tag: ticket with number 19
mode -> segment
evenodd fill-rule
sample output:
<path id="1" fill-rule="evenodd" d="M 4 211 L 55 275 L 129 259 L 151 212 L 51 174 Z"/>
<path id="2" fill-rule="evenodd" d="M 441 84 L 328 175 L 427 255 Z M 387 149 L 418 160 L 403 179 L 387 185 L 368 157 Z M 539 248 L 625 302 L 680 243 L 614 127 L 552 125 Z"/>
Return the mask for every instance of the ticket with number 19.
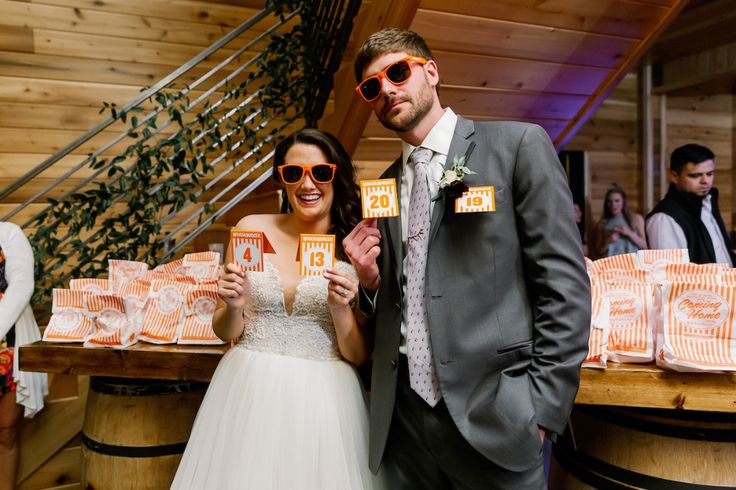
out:
<path id="1" fill-rule="evenodd" d="M 363 218 L 371 218 L 394 217 L 399 215 L 396 180 L 392 178 L 388 179 L 364 180 L 360 181 L 362 208 L 362 212 Z"/>
<path id="2" fill-rule="evenodd" d="M 332 269 L 334 264 L 335 244 L 335 235 L 311 234 L 301 234 L 299 248 L 300 272 L 301 276 L 320 276 L 325 270 Z"/>

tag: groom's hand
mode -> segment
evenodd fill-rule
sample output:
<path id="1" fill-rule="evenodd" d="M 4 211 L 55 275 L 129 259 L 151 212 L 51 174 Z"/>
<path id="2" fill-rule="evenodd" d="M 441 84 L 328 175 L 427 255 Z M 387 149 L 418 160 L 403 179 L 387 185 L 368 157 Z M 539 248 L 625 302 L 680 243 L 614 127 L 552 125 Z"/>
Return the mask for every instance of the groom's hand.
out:
<path id="1" fill-rule="evenodd" d="M 377 227 L 377 218 L 368 218 L 360 222 L 345 238 L 342 243 L 346 254 L 355 268 L 361 285 L 367 292 L 371 293 L 377 290 L 380 280 L 377 259 L 380 253 L 380 244 L 381 234 Z"/>

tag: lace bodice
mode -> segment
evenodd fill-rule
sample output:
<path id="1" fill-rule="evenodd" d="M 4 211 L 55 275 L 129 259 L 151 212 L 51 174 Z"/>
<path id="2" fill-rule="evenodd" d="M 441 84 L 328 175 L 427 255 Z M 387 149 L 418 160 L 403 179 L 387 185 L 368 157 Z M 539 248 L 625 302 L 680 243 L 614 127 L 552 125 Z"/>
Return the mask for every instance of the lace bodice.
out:
<path id="1" fill-rule="evenodd" d="M 327 279 L 313 276 L 302 277 L 297 287 L 291 315 L 286 313 L 282 283 L 276 269 L 264 253 L 264 272 L 248 272 L 251 288 L 251 297 L 244 314 L 245 328 L 237 346 L 254 350 L 298 357 L 322 360 L 340 359 L 335 330 L 327 303 Z M 351 265 L 344 262 L 335 261 L 336 269 L 356 273 Z"/>

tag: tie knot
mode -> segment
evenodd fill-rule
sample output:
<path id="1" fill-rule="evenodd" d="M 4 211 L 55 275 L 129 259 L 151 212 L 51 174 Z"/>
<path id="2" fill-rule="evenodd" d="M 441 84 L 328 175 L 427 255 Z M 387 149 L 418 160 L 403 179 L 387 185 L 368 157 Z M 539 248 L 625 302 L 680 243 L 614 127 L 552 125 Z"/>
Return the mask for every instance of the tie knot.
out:
<path id="1" fill-rule="evenodd" d="M 415 167 L 420 164 L 428 164 L 433 154 L 433 151 L 427 148 L 419 146 L 421 147 L 416 147 L 414 151 L 410 155 L 408 160 L 409 164 Z"/>

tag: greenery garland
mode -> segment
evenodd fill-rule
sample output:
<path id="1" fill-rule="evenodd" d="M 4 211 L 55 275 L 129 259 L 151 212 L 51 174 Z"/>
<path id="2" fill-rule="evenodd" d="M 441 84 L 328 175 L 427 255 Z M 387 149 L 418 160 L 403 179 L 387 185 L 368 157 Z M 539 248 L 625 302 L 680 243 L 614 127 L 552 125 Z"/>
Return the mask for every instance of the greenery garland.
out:
<path id="1" fill-rule="evenodd" d="M 66 286 L 72 277 L 95 277 L 107 274 L 107 259 L 143 260 L 153 267 L 164 251 L 162 221 L 166 215 L 178 212 L 188 204 L 196 202 L 201 179 L 214 171 L 209 163 L 224 151 L 232 151 L 237 145 L 258 153 L 259 142 L 276 131 L 264 132 L 249 122 L 256 110 L 261 110 L 260 119 L 278 117 L 293 121 L 304 112 L 308 93 L 317 80 L 308 80 L 305 74 L 324 74 L 324 70 L 308 51 L 314 44 L 313 32 L 319 1 L 269 0 L 283 21 L 285 14 L 299 7 L 301 20 L 288 32 L 273 35 L 256 64 L 256 69 L 241 83 L 226 89 L 225 100 L 235 102 L 243 100 L 254 81 L 268 80 L 255 94 L 255 103 L 240 107 L 234 117 L 224 118 L 227 108 L 207 108 L 185 122 L 186 108 L 190 103 L 188 86 L 180 89 L 173 85 L 155 94 L 149 101 L 160 111 L 153 117 L 140 120 L 141 106 L 124 113 L 115 104 L 104 103 L 100 112 L 109 111 L 113 117 L 127 125 L 127 137 L 134 141 L 113 159 L 91 159 L 89 167 L 96 170 L 104 169 L 106 178 L 95 182 L 93 186 L 61 200 L 48 199 L 50 207 L 33 221 L 37 229 L 29 238 L 35 249 L 36 307 L 49 308 L 52 288 Z M 164 114 L 179 127 L 173 135 L 163 136 L 158 132 Z M 200 223 L 212 210 L 206 209 L 199 217 Z M 70 231 L 63 237 L 60 229 L 65 227 Z"/>

